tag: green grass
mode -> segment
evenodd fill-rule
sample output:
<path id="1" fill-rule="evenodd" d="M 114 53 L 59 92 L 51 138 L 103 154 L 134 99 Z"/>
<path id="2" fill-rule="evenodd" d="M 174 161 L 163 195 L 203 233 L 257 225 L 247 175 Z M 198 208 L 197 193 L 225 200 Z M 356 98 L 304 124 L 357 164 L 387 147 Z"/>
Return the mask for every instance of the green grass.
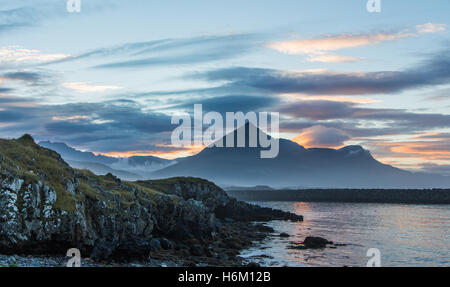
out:
<path id="1" fill-rule="evenodd" d="M 156 190 L 163 193 L 169 194 L 171 193 L 171 189 L 174 185 L 175 184 L 184 184 L 188 183 L 193 184 L 201 183 L 206 184 L 212 184 L 213 186 L 213 183 L 207 180 L 199 178 L 189 177 L 174 177 L 172 178 L 155 180 L 137 181 L 136 182 L 138 185 Z"/>
<path id="2" fill-rule="evenodd" d="M 55 207 L 71 212 L 74 210 L 74 206 L 75 200 L 72 195 L 65 190 L 66 179 L 73 178 L 74 174 L 73 169 L 66 163 L 62 159 L 56 152 L 43 148 L 36 144 L 29 135 L 25 135 L 17 140 L 8 140 L 0 139 L 0 147 L 1 169 L 19 177 L 24 180 L 24 186 L 32 183 L 36 183 L 40 180 L 44 184 L 54 188 L 57 196 Z"/>
<path id="3" fill-rule="evenodd" d="M 170 194 L 174 184 L 197 183 L 202 183 L 213 184 L 208 181 L 203 179 L 188 177 L 178 177 L 160 180 L 140 181 L 135 182 L 121 181 L 112 175 L 98 176 L 87 170 L 79 170 L 71 168 L 61 157 L 58 153 L 40 146 L 35 143 L 32 137 L 27 134 L 18 139 L 12 140 L 0 139 L 0 171 L 3 176 L 11 175 L 20 178 L 24 180 L 23 190 L 29 184 L 35 184 L 39 181 L 43 184 L 51 187 L 55 190 L 57 199 L 54 208 L 73 213 L 75 209 L 75 204 L 77 200 L 82 200 L 84 196 L 94 200 L 100 200 L 105 201 L 108 206 L 112 207 L 108 199 L 111 199 L 110 195 L 117 195 L 120 201 L 121 207 L 126 208 L 132 205 L 136 199 L 132 190 L 139 189 L 150 200 L 155 200 L 158 196 L 169 195 L 175 204 L 178 204 L 180 199 L 176 196 Z M 77 195 L 73 195 L 66 191 L 66 184 L 67 180 L 72 180 L 77 177 L 80 183 L 77 191 Z M 17 204 L 20 209 L 23 207 L 23 199 L 19 194 Z M 40 198 L 44 201 L 44 192 Z"/>

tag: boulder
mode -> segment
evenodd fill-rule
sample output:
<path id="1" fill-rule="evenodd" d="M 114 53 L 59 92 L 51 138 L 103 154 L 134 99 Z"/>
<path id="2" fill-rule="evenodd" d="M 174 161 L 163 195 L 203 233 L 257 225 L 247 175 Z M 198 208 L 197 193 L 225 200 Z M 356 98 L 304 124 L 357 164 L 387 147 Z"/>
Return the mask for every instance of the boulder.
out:
<path id="1" fill-rule="evenodd" d="M 324 248 L 328 245 L 333 244 L 333 242 L 321 237 L 314 237 L 310 236 L 305 238 L 302 244 L 306 247 L 309 248 L 313 249 L 320 248 Z"/>

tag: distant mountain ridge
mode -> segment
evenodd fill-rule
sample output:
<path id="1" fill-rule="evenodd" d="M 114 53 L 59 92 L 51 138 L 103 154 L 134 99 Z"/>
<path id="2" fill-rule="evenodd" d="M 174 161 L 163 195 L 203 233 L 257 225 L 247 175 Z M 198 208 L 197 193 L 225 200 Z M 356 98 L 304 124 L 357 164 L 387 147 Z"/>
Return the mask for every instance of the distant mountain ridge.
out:
<path id="1" fill-rule="evenodd" d="M 450 177 L 432 174 L 414 173 L 386 165 L 374 159 L 369 151 L 360 146 L 347 146 L 340 149 L 316 148 L 305 148 L 292 141 L 284 139 L 279 139 L 279 156 L 272 159 L 260 159 L 261 148 L 258 142 L 258 147 L 212 147 L 206 148 L 199 153 L 173 165 L 152 173 L 154 177 L 159 178 L 174 176 L 193 176 L 208 179 L 220 185 L 237 186 L 246 186 L 265 185 L 278 188 L 299 186 L 313 188 L 439 188 L 450 187 Z M 246 143 L 248 143 L 248 124 L 239 129 L 246 129 Z M 220 140 L 224 142 L 231 133 Z M 236 140 L 238 129 L 233 132 Z"/>
<path id="2" fill-rule="evenodd" d="M 94 153 L 81 151 L 71 147 L 64 143 L 59 142 L 41 141 L 38 144 L 43 147 L 53 150 L 60 154 L 62 158 L 74 168 L 91 170 L 93 172 L 98 175 L 103 175 L 110 173 L 120 178 L 127 180 L 147 179 L 151 177 L 151 173 L 155 171 L 176 163 L 175 161 L 165 159 L 152 156 L 135 156 L 127 158 L 122 158 L 110 157 L 102 155 L 95 155 Z"/>

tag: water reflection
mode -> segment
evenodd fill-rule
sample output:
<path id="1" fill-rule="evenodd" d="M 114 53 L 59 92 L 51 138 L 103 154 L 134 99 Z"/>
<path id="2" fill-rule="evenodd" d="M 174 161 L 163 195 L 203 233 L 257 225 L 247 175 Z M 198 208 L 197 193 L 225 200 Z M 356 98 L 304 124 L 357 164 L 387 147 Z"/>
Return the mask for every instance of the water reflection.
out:
<path id="1" fill-rule="evenodd" d="M 275 221 L 269 224 L 279 232 L 284 232 L 293 235 L 287 239 L 274 236 L 264 244 L 265 250 L 255 249 L 246 251 L 245 256 L 263 253 L 274 258 L 266 261 L 272 264 L 294 266 L 304 265 L 315 266 L 365 266 L 367 261 L 366 252 L 368 248 L 377 248 L 381 250 L 383 266 L 450 266 L 450 211 L 450 205 L 411 205 L 389 204 L 316 203 L 294 202 L 258 202 L 257 204 L 285 210 L 304 215 L 304 222 L 298 223 Z M 334 249 L 328 248 L 324 250 L 294 250 L 286 248 L 290 242 L 301 242 L 307 236 L 320 236 L 341 244 L 348 244 Z"/>

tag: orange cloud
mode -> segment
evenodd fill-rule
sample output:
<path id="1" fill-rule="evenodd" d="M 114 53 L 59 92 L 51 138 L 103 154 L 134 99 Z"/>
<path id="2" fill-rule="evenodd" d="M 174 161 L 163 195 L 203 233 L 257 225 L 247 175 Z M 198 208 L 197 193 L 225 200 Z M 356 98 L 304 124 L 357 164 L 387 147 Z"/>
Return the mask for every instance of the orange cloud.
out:
<path id="1" fill-rule="evenodd" d="M 69 57 L 69 55 L 61 54 L 45 54 L 38 50 L 28 49 L 17 46 L 10 46 L 6 47 L 0 47 L 0 63 L 11 63 L 15 64 L 26 63 L 33 63 L 50 61 L 59 60 Z"/>
<path id="2" fill-rule="evenodd" d="M 448 143 L 448 138 L 433 138 L 433 140 L 411 141 L 387 142 L 375 142 L 367 143 L 373 147 L 373 154 L 379 159 L 385 162 L 388 161 L 399 160 L 403 165 L 407 162 L 419 164 L 424 161 L 435 161 L 450 162 L 450 146 Z M 412 138 L 422 137 L 420 136 L 416 136 Z"/>
<path id="3" fill-rule="evenodd" d="M 197 154 L 205 148 L 204 146 L 196 146 L 184 147 L 180 148 L 170 145 L 163 145 L 161 144 L 157 146 L 169 148 L 176 148 L 176 150 L 171 150 L 167 151 L 161 150 L 134 151 L 119 152 L 95 153 L 96 155 L 100 154 L 105 156 L 125 158 L 135 156 L 156 156 L 162 158 L 168 159 L 172 159 L 189 156 Z"/>
<path id="4" fill-rule="evenodd" d="M 95 85 L 84 82 L 69 82 L 67 83 L 63 83 L 62 86 L 66 88 L 74 90 L 78 92 L 84 93 L 93 92 L 103 92 L 109 90 L 116 90 L 124 88 L 119 86 L 105 85 Z"/>
<path id="5" fill-rule="evenodd" d="M 312 62 L 340 63 L 345 62 L 354 62 L 361 59 L 354 57 L 329 54 L 330 51 L 367 46 L 389 41 L 393 41 L 410 37 L 419 36 L 424 34 L 441 32 L 446 30 L 446 25 L 442 24 L 424 23 L 426 24 L 417 25 L 412 29 L 406 29 L 398 32 L 392 33 L 360 34 L 344 34 L 319 38 L 311 39 L 289 41 L 277 42 L 268 44 L 267 47 L 283 53 L 292 55 L 303 54 L 309 56 L 308 60 Z"/>
<path id="6" fill-rule="evenodd" d="M 301 134 L 291 139 L 295 142 L 307 148 L 312 147 L 317 147 L 336 148 L 341 147 L 345 144 L 343 143 L 351 138 L 343 131 L 335 128 L 330 128 L 318 125 L 303 130 Z"/>
<path id="7" fill-rule="evenodd" d="M 345 34 L 337 36 L 313 39 L 280 42 L 269 44 L 269 48 L 276 50 L 283 53 L 292 54 L 307 54 L 320 55 L 326 52 L 348 48 L 352 48 L 374 44 L 386 41 L 391 41 L 412 36 L 410 32 L 403 32 L 388 34 L 387 33 L 359 35 L 349 34 Z"/>

